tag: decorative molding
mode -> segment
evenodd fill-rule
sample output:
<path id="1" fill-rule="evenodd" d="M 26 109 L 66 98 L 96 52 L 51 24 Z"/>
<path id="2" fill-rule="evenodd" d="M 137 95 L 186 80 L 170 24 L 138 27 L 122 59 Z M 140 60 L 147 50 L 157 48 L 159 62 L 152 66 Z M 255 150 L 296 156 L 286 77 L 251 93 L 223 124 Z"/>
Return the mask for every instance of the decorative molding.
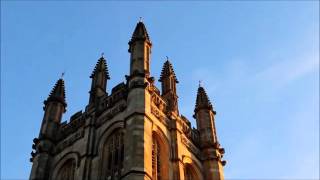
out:
<path id="1" fill-rule="evenodd" d="M 128 89 L 143 88 L 143 89 L 147 88 L 149 83 L 148 82 L 144 82 L 140 80 L 132 80 L 134 81 L 130 82 L 130 88 Z"/>
<path id="2" fill-rule="evenodd" d="M 116 87 L 112 89 L 112 94 L 109 96 L 103 97 L 99 102 L 98 110 L 97 111 L 96 115 L 98 116 L 108 109 L 112 108 L 115 104 L 122 100 L 126 100 L 127 98 L 128 93 L 127 92 L 127 88 L 125 84 L 124 83 L 120 83 L 120 84 L 116 86 Z"/>
<path id="3" fill-rule="evenodd" d="M 65 122 L 61 124 L 60 129 L 59 140 L 64 139 L 76 131 L 85 124 L 85 116 L 80 115 L 77 119 L 73 119 L 68 123 Z"/>
<path id="4" fill-rule="evenodd" d="M 151 112 L 154 116 L 160 120 L 160 122 L 162 122 L 165 126 L 169 126 L 170 125 L 170 121 L 163 115 L 162 114 L 160 110 L 156 107 L 152 105 L 151 108 Z"/>
<path id="5" fill-rule="evenodd" d="M 97 119 L 96 125 L 99 126 L 101 125 L 108 120 L 112 119 L 115 116 L 119 113 L 125 110 L 127 106 L 128 105 L 124 102 L 121 102 L 121 103 L 117 105 L 112 108 L 108 109 L 104 114 L 103 112 L 103 115 Z"/>
<path id="6" fill-rule="evenodd" d="M 181 140 L 182 144 L 183 144 L 195 155 L 200 159 L 201 155 L 201 153 L 199 149 L 187 138 L 183 136 L 181 136 Z"/>
<path id="7" fill-rule="evenodd" d="M 58 153 L 62 151 L 66 148 L 71 145 L 78 140 L 84 137 L 84 129 L 82 129 L 78 131 L 69 137 L 58 144 L 55 149 L 55 153 Z"/>

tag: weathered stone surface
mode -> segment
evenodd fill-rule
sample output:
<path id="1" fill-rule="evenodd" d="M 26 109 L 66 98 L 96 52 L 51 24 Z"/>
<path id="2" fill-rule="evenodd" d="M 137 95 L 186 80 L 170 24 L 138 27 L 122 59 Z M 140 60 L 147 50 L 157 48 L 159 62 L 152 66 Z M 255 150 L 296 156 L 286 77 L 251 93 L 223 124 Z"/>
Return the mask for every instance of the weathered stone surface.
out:
<path id="1" fill-rule="evenodd" d="M 151 43 L 150 38 L 143 23 L 139 22 L 129 43 L 130 61 L 130 71 L 125 83 L 121 83 L 113 88 L 110 95 L 106 92 L 106 87 L 109 76 L 105 58 L 100 58 L 91 76 L 92 80 L 89 102 L 84 112 L 80 111 L 71 116 L 70 121 L 61 123 L 61 118 L 66 106 L 63 79 L 59 80 L 45 103 L 45 111 L 39 137 L 34 139 L 31 161 L 33 163 L 30 180 L 55 180 L 59 179 L 74 180 L 106 180 L 110 179 L 139 180 L 223 180 L 223 167 L 225 163 L 222 159 L 224 152 L 218 141 L 215 126 L 214 112 L 211 104 L 203 88 L 199 89 L 194 116 L 197 121 L 197 128 L 192 128 L 189 119 L 179 114 L 176 88 L 177 78 L 169 61 L 165 63 L 161 77 L 162 89 L 162 95 L 154 83 L 154 78 L 150 76 L 150 65 Z"/>

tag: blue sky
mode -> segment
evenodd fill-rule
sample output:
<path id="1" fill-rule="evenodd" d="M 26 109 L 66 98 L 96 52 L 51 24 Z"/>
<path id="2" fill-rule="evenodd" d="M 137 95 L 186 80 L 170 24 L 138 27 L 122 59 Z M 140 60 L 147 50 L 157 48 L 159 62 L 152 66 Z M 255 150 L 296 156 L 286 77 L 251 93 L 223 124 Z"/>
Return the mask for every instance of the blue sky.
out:
<path id="1" fill-rule="evenodd" d="M 38 135 L 43 113 L 42 106 L 55 82 L 63 71 L 67 71 L 65 76 L 68 110 L 62 119 L 67 120 L 72 114 L 84 108 L 88 101 L 88 92 L 91 84 L 89 76 L 100 54 L 104 51 L 109 68 L 111 79 L 108 84 L 108 91 L 117 84 L 125 80 L 124 75 L 129 73 L 129 64 L 128 41 L 140 16 L 143 17 L 153 44 L 151 68 L 152 75 L 158 80 L 166 55 L 170 58 L 179 81 L 178 87 L 180 112 L 195 124 L 192 117 L 198 81 L 201 80 L 217 111 L 216 122 L 219 140 L 226 151 L 225 159 L 229 162 L 225 168 L 225 178 L 230 179 L 294 179 L 319 178 L 319 2 L 313 1 L 294 2 L 290 1 L 268 1 L 260 2 L 250 1 L 212 2 L 208 1 L 198 2 L 156 2 L 118 2 L 112 1 L 78 2 L 74 1 L 64 2 L 57 1 L 43 2 L 1 1 L 1 179 L 27 179 L 31 170 L 30 156 L 32 139 Z"/>

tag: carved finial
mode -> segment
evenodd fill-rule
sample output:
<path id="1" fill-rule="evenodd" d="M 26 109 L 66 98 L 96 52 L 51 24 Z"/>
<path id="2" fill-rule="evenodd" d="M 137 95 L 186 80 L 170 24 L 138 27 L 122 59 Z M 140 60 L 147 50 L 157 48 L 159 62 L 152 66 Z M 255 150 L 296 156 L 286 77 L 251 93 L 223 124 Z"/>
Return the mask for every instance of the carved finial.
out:
<path id="1" fill-rule="evenodd" d="M 168 56 L 166 56 L 166 60 L 169 60 Z"/>
<path id="2" fill-rule="evenodd" d="M 196 104 L 194 112 L 196 113 L 199 111 L 197 110 L 204 109 L 208 109 L 212 110 L 215 115 L 215 111 L 213 111 L 213 108 L 211 103 L 205 90 L 202 86 L 201 81 L 199 81 L 199 87 L 197 93 Z"/>
<path id="3" fill-rule="evenodd" d="M 139 22 L 142 22 L 142 17 L 139 17 Z"/>
<path id="4" fill-rule="evenodd" d="M 102 52 L 101 55 L 102 58 L 104 58 L 104 52 Z"/>
<path id="5" fill-rule="evenodd" d="M 62 80 L 65 74 L 65 71 L 64 70 L 61 74 L 61 78 Z"/>
<path id="6" fill-rule="evenodd" d="M 202 87 L 202 82 L 203 81 L 199 80 L 199 88 Z"/>

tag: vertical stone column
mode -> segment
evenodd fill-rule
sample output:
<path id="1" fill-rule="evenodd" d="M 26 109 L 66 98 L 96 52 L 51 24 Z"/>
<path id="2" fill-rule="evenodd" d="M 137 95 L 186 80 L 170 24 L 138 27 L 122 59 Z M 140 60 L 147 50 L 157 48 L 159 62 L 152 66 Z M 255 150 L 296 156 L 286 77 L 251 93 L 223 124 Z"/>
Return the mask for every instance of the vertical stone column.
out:
<path id="1" fill-rule="evenodd" d="M 152 140 L 152 124 L 146 116 L 146 105 L 148 100 L 150 99 L 147 90 L 145 89 L 147 85 L 145 77 L 133 77 L 129 82 L 129 90 L 127 102 L 128 103 L 127 107 L 125 123 L 125 127 L 124 148 L 125 148 L 124 155 L 124 169 L 123 180 L 151 180 L 152 169 L 151 168 L 151 158 L 148 156 L 151 156 Z"/>
<path id="2" fill-rule="evenodd" d="M 213 107 L 203 87 L 199 87 L 198 90 L 195 111 L 194 109 L 195 114 L 194 116 L 197 121 L 197 128 L 200 133 L 200 148 L 202 152 L 203 160 L 202 159 L 204 176 L 205 180 L 224 180 L 223 173 L 223 166 L 226 162 L 222 160 L 224 149 L 220 147 L 215 126 L 215 116 L 216 112 L 213 109 Z"/>
<path id="3" fill-rule="evenodd" d="M 51 160 L 51 156 L 47 153 L 39 153 L 38 155 L 34 157 L 30 177 L 29 179 L 32 180 L 44 180 L 48 178 L 49 174 L 48 169 L 49 171 L 49 163 Z"/>
<path id="4" fill-rule="evenodd" d="M 181 177 L 181 169 L 183 166 L 181 167 L 181 163 L 179 159 L 178 146 L 179 142 L 178 141 L 178 136 L 177 138 L 179 131 L 178 133 L 177 127 L 177 123 L 175 119 L 174 119 L 172 123 L 172 126 L 170 130 L 172 142 L 171 146 L 172 156 L 171 158 L 173 170 L 173 180 L 180 180 L 183 178 L 183 174 Z M 183 169 L 182 170 L 183 172 Z"/>
<path id="5" fill-rule="evenodd" d="M 205 180 L 224 180 L 223 167 L 221 160 L 221 155 L 219 151 L 215 149 L 211 148 L 207 148 L 209 149 L 203 150 L 203 152 L 207 159 L 203 160 L 204 174 Z"/>
<path id="6" fill-rule="evenodd" d="M 149 93 L 146 89 L 149 84 L 148 78 L 150 77 L 150 61 L 151 47 L 152 45 L 144 24 L 140 20 L 137 25 L 129 42 L 130 64 L 130 73 L 127 77 L 127 82 L 129 91 L 128 94 L 125 124 L 124 151 L 124 173 L 122 178 L 126 180 L 152 180 L 152 161 L 151 157 L 152 141 L 152 124 L 149 120 L 146 115 L 150 106 L 150 97 Z"/>
<path id="7" fill-rule="evenodd" d="M 34 143 L 33 148 L 36 151 L 31 153 L 32 157 L 31 160 L 33 163 L 31 172 L 30 176 L 30 180 L 46 180 L 50 178 L 49 175 L 50 168 L 53 150 L 57 136 L 56 136 L 58 132 L 61 120 L 63 113 L 65 113 L 67 105 L 65 99 L 65 90 L 64 83 L 63 79 L 59 79 L 56 83 L 49 96 L 44 102 L 44 114 L 40 131 L 39 137 L 34 139 Z"/>

